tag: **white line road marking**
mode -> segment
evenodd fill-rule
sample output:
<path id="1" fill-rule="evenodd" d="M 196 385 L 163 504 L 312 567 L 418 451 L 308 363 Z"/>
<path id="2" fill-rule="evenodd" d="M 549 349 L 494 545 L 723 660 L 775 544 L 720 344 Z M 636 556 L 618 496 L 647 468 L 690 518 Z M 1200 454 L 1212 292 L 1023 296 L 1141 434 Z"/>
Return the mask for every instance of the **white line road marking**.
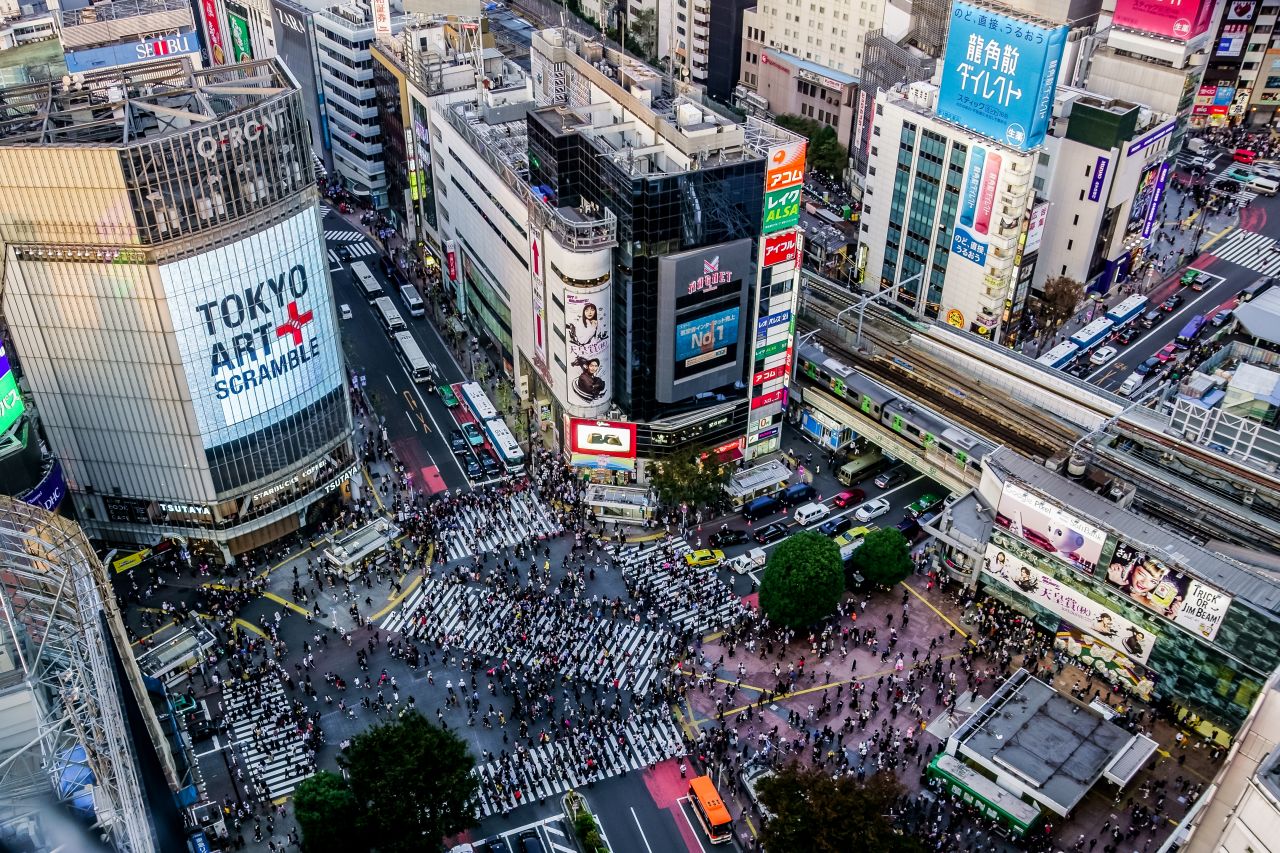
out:
<path id="1" fill-rule="evenodd" d="M 427 405 L 426 401 L 405 366 L 401 363 L 401 368 L 414 394 L 418 399 L 431 422 L 443 440 L 446 436 Z M 453 460 L 465 482 L 468 480 L 461 463 L 455 454 L 450 453 L 449 457 Z M 439 467 L 429 452 L 424 447 L 423 449 L 433 466 Z M 392 389 L 396 390 L 393 382 Z"/>
<path id="2" fill-rule="evenodd" d="M 649 843 L 645 834 L 634 807 L 631 807 L 630 810 L 637 827 L 648 853 L 653 853 L 652 848 Z"/>
<path id="3" fill-rule="evenodd" d="M 405 411 L 406 416 L 410 421 L 411 425 L 415 431 L 415 432 L 419 431 L 417 425 L 414 420 L 412 413 Z"/>

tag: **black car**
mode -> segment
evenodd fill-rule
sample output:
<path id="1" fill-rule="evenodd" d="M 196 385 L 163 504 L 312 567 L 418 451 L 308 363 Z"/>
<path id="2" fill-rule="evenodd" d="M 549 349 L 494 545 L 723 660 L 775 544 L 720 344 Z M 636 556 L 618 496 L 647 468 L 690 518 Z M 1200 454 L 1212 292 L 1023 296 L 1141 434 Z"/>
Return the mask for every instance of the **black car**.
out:
<path id="1" fill-rule="evenodd" d="M 349 247 L 345 245 L 341 245 L 336 248 L 335 252 L 340 261 L 350 261 L 353 259 L 353 255 Z"/>
<path id="2" fill-rule="evenodd" d="M 477 453 L 481 467 L 486 477 L 493 477 L 498 475 L 501 471 L 501 467 L 497 460 L 493 457 L 492 453 L 486 450 L 482 450 Z"/>
<path id="3" fill-rule="evenodd" d="M 1173 294 L 1160 304 L 1161 311 L 1172 312 L 1184 302 L 1183 297 L 1178 294 Z"/>
<path id="4" fill-rule="evenodd" d="M 1150 373 L 1153 369 L 1159 367 L 1161 363 L 1157 357 L 1153 356 L 1135 367 L 1135 372 L 1141 376 L 1145 376 Z"/>
<path id="5" fill-rule="evenodd" d="M 469 442 L 460 430 L 454 428 L 449 435 L 449 445 L 452 452 L 459 455 L 467 454 L 469 447 Z"/>
<path id="6" fill-rule="evenodd" d="M 473 454 L 468 454 L 461 459 L 466 476 L 472 480 L 479 480 L 483 475 L 483 470 L 480 463 Z"/>
<path id="7" fill-rule="evenodd" d="M 760 528 L 755 531 L 754 537 L 757 543 L 766 544 L 785 537 L 789 528 L 787 523 L 779 521 L 771 523 Z"/>
<path id="8" fill-rule="evenodd" d="M 710 538 L 710 544 L 712 548 L 722 549 L 730 546 L 744 543 L 748 541 L 748 536 L 747 532 L 743 530 L 731 528 L 715 532 Z"/>
<path id="9" fill-rule="evenodd" d="M 842 517 L 831 519 L 824 522 L 818 527 L 818 532 L 827 537 L 834 537 L 848 530 L 853 525 L 853 518 L 850 516 L 842 516 Z"/>
<path id="10" fill-rule="evenodd" d="M 1115 341 L 1121 345 L 1128 345 L 1137 337 L 1137 331 L 1134 327 L 1129 326 L 1122 329 L 1116 334 Z"/>

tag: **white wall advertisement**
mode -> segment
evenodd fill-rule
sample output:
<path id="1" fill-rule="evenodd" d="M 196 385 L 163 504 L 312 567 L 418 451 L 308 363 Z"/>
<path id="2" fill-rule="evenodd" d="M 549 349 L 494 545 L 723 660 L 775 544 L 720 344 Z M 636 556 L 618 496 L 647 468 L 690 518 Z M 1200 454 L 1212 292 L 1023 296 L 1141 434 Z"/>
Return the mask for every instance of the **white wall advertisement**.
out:
<path id="1" fill-rule="evenodd" d="M 161 266 L 160 273 L 205 447 L 212 447 L 254 432 L 295 413 L 340 386 L 344 380 L 323 240 L 314 210 L 307 210 L 266 230 L 229 245 Z"/>
<path id="2" fill-rule="evenodd" d="M 608 378 L 610 374 L 610 325 L 608 307 L 609 289 L 608 285 L 591 289 L 565 288 L 566 346 L 570 380 L 569 384 L 571 396 L 583 406 L 597 406 L 609 399 Z"/>
<path id="3" fill-rule="evenodd" d="M 1134 600 L 1207 640 L 1214 640 L 1232 600 L 1230 596 L 1172 569 L 1160 561 L 1122 541 L 1117 547 L 1108 567 L 1107 580 Z"/>
<path id="4" fill-rule="evenodd" d="M 1068 586 L 992 543 L 987 546 L 983 570 L 991 579 L 1031 600 L 1115 649 L 1145 664 L 1156 639 L 1143 629 L 1090 598 L 1085 593 Z"/>
<path id="5" fill-rule="evenodd" d="M 1091 574 L 1095 571 L 1106 539 L 1104 531 L 1079 519 L 1062 509 L 1012 483 L 1006 483 L 998 505 L 996 522 L 1006 528 L 1013 534 Z"/>

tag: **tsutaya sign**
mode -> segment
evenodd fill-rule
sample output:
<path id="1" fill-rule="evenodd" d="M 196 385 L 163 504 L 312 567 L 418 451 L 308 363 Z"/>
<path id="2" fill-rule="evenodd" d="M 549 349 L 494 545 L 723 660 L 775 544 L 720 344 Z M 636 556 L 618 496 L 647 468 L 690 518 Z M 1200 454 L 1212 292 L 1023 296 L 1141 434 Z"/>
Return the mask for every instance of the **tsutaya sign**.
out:
<path id="1" fill-rule="evenodd" d="M 214 159 L 226 150 L 232 150 L 263 137 L 266 133 L 279 131 L 287 107 L 277 106 L 263 113 L 250 117 L 242 124 L 235 124 L 208 135 L 197 138 L 193 142 L 196 152 L 206 159 Z"/>

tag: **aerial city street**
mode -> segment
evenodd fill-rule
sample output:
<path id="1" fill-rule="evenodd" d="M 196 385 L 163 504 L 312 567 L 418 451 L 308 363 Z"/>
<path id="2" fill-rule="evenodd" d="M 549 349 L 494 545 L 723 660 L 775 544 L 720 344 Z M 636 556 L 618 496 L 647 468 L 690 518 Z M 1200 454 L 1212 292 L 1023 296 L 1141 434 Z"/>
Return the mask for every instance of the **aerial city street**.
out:
<path id="1" fill-rule="evenodd" d="M 1280 807 L 1280 2 L 1221 0 L 830 0 L 404 3 L 399 0 L 67 0 L 0 6 L 0 850 L 582 853 L 761 851 L 1143 853 L 1271 850 Z"/>

